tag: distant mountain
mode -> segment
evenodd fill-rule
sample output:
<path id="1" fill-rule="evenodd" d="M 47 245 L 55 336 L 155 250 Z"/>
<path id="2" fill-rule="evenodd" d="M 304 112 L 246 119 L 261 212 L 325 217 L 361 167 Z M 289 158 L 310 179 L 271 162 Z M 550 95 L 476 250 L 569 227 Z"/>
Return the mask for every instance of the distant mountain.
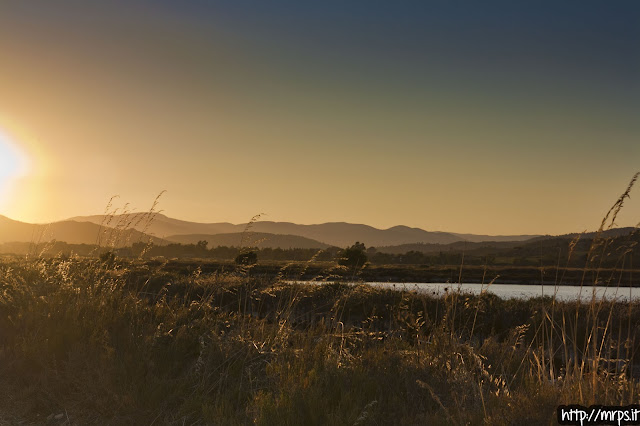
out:
<path id="1" fill-rule="evenodd" d="M 540 237 L 540 235 L 514 235 L 508 236 L 500 235 L 496 236 L 486 235 L 464 234 L 454 233 L 451 234 L 456 236 L 463 240 L 471 242 L 484 242 L 488 241 L 503 242 L 507 242 L 524 241 L 529 240 L 533 238 Z"/>
<path id="2" fill-rule="evenodd" d="M 378 252 L 393 254 L 403 254 L 411 251 L 415 251 L 427 254 L 450 251 L 461 252 L 469 252 L 481 249 L 494 250 L 514 248 L 523 242 L 521 241 L 485 241 L 479 242 L 457 241 L 449 244 L 428 244 L 424 243 L 406 244 L 390 246 L 382 246 L 376 248 Z"/>
<path id="3" fill-rule="evenodd" d="M 197 234 L 177 235 L 166 237 L 167 241 L 183 244 L 195 244 L 200 241 L 204 240 L 208 242 L 208 248 L 220 246 L 238 246 L 265 248 L 280 248 L 284 249 L 295 248 L 302 248 L 323 249 L 331 246 L 314 240 L 299 236 L 293 235 L 286 235 L 252 232 L 248 233 L 232 233 L 208 235 L 206 234 Z"/>
<path id="4" fill-rule="evenodd" d="M 589 251 L 597 232 L 588 232 L 583 234 L 569 234 L 557 236 L 542 236 L 523 241 L 504 241 L 464 242 L 460 241 L 448 244 L 406 244 L 391 246 L 382 246 L 376 248 L 378 252 L 398 255 L 413 251 L 429 254 L 441 252 L 448 252 L 465 253 L 471 256 L 480 256 L 487 255 L 502 256 L 507 258 L 522 257 L 536 258 L 545 255 L 555 259 L 562 254 L 566 256 L 569 251 L 572 241 L 579 235 L 579 239 L 572 250 L 575 259 L 582 261 Z M 600 237 L 609 240 L 605 257 L 616 258 L 628 249 L 640 243 L 640 234 L 637 228 L 627 227 L 603 231 Z"/>
<path id="5" fill-rule="evenodd" d="M 21 242 L 30 242 L 35 243 L 48 242 L 54 240 L 62 241 L 72 244 L 95 244 L 100 243 L 101 245 L 119 247 L 140 241 L 146 242 L 150 239 L 157 244 L 167 244 L 164 240 L 146 235 L 138 231 L 131 229 L 119 231 L 112 228 L 107 228 L 88 222 L 78 222 L 69 220 L 47 224 L 31 224 L 10 219 L 0 215 L 0 243 Z"/>
<path id="6" fill-rule="evenodd" d="M 102 215 L 80 216 L 69 219 L 70 220 L 81 222 L 90 222 L 95 224 L 113 227 L 117 225 L 125 225 L 130 228 L 161 238 L 163 238 L 174 235 L 200 234 L 207 234 L 211 235 L 225 233 L 240 232 L 244 229 L 245 225 L 236 225 L 229 223 L 201 223 L 185 221 L 168 217 L 161 214 L 151 214 L 143 212 L 144 213 L 134 213 L 123 215 Z"/>
<path id="7" fill-rule="evenodd" d="M 357 241 L 361 242 L 368 246 L 390 246 L 404 244 L 422 243 L 431 244 L 449 244 L 454 242 L 467 240 L 475 242 L 488 241 L 518 241 L 536 237 L 531 235 L 513 236 L 493 236 L 426 231 L 422 229 L 403 226 L 397 226 L 387 229 L 379 229 L 366 225 L 337 222 L 309 225 L 303 225 L 287 222 L 259 221 L 251 224 L 250 231 L 271 234 L 299 236 L 333 246 L 346 247 Z M 71 220 L 100 224 L 127 223 L 135 229 L 162 238 L 193 234 L 208 235 L 242 233 L 247 228 L 247 224 L 213 223 L 201 223 L 184 221 L 171 218 L 161 214 L 156 214 L 151 221 L 147 213 L 137 213 L 124 216 L 106 216 L 101 215 L 76 217 Z"/>
<path id="8" fill-rule="evenodd" d="M 300 225 L 283 222 L 265 222 L 256 222 L 251 229 L 258 232 L 283 233 L 301 236 L 339 247 L 346 247 L 358 241 L 368 246 L 390 245 L 415 242 L 447 243 L 459 240 L 458 238 L 450 234 L 442 232 L 429 232 L 421 229 L 398 226 L 387 229 L 378 229 L 367 225 L 338 222 L 313 225 Z"/>
<path id="9" fill-rule="evenodd" d="M 628 235 L 635 231 L 638 231 L 638 228 L 632 227 L 625 227 L 621 228 L 616 228 L 602 231 L 601 236 L 606 238 L 613 237 L 623 236 Z M 574 238 L 579 235 L 583 238 L 592 238 L 596 236 L 598 232 L 585 232 L 584 234 L 580 234 L 576 233 L 561 235 L 556 238 Z"/>

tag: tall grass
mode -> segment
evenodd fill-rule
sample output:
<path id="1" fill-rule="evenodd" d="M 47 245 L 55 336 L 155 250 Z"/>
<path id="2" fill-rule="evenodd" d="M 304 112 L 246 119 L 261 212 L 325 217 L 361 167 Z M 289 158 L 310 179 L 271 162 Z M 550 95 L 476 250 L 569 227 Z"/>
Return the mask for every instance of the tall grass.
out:
<path id="1" fill-rule="evenodd" d="M 640 312 L 638 301 L 599 300 L 594 293 L 584 301 L 562 302 L 553 295 L 532 300 L 502 300 L 485 290 L 494 284 L 495 277 L 487 277 L 488 284 L 477 297 L 454 290 L 441 297 L 413 291 L 376 289 L 368 286 L 330 283 L 292 284 L 286 269 L 275 279 L 254 276 L 250 268 L 234 273 L 171 272 L 166 265 L 113 258 L 93 259 L 60 257 L 47 259 L 11 260 L 0 264 L 0 424 L 232 424 L 288 425 L 307 424 L 357 425 L 403 424 L 548 424 L 554 422 L 556 405 L 568 403 L 622 405 L 638 402 L 639 385 L 634 369 L 637 359 Z M 599 237 L 584 269 L 591 268 L 607 255 L 608 240 Z M 584 273 L 583 289 L 600 282 L 614 286 L 621 285 L 624 275 L 589 279 Z M 601 230 L 613 223 L 636 178 L 601 225 Z M 631 266 L 628 251 L 618 254 L 622 265 Z"/>
<path id="2" fill-rule="evenodd" d="M 54 260 L 5 264 L 1 268 L 0 327 L 1 412 L 37 423 L 51 414 L 67 413 L 75 423 L 150 424 L 155 418 L 156 424 L 333 424 L 456 423 L 503 423 L 548 420 L 559 402 L 588 402 L 583 390 L 587 389 L 601 402 L 623 402 L 637 394 L 637 383 L 627 375 L 609 375 L 599 369 L 595 389 L 586 372 L 583 376 L 547 373 L 548 356 L 538 347 L 540 332 L 549 323 L 538 306 L 551 307 L 551 299 L 533 301 L 501 300 L 487 292 L 479 296 L 460 294 L 439 298 L 423 294 L 341 284 L 295 285 L 230 274 L 182 275 L 151 269 L 143 263 L 118 263 L 108 266 L 95 260 Z M 636 337 L 637 329 L 628 330 L 619 325 L 638 323 L 638 306 L 610 303 L 610 330 Z M 579 318 L 574 327 L 582 333 L 591 325 L 589 305 L 557 301 L 555 311 L 564 318 Z"/>

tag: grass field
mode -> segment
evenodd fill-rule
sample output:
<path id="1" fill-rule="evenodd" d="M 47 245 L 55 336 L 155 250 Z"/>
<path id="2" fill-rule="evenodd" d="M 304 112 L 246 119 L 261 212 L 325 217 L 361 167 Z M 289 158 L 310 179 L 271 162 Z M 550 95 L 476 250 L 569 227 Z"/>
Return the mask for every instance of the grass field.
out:
<path id="1" fill-rule="evenodd" d="M 442 299 L 420 294 L 337 284 L 311 286 L 283 284 L 280 280 L 255 278 L 250 271 L 221 274 L 166 272 L 162 265 L 114 260 L 54 259 L 4 262 L 0 268 L 0 423 L 9 424 L 408 424 L 552 424 L 558 403 L 626 405 L 638 401 L 639 386 L 635 375 L 640 314 L 638 303 L 625 304 L 594 301 L 590 304 L 562 303 L 550 299 L 502 300 L 487 293 L 476 297 L 454 293 Z"/>

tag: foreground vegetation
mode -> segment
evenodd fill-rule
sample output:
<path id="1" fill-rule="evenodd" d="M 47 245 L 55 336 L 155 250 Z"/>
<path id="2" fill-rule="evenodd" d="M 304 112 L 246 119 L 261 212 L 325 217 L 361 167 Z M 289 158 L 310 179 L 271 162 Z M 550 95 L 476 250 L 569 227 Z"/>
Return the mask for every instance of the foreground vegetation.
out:
<path id="1" fill-rule="evenodd" d="M 345 284 L 290 285 L 279 279 L 255 278 L 250 268 L 226 274 L 193 271 L 189 274 L 170 273 L 161 265 L 115 260 L 58 259 L 4 262 L 0 267 L 0 424 L 362 424 L 549 424 L 555 417 L 555 408 L 560 403 L 637 404 L 640 387 L 635 377 L 640 311 L 638 303 L 593 302 L 589 305 L 548 300 L 501 300 L 487 293 L 475 297 L 454 292 L 445 298 Z"/>

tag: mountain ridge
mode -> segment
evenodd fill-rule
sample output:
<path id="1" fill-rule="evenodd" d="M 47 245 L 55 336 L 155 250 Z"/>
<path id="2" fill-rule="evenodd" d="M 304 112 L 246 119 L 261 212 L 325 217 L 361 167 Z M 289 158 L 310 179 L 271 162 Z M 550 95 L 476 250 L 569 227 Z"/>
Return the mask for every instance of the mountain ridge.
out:
<path id="1" fill-rule="evenodd" d="M 459 241 L 522 241 L 540 236 L 537 235 L 494 236 L 469 234 L 460 234 L 438 231 L 427 231 L 421 228 L 398 225 L 384 229 L 376 228 L 369 225 L 344 222 L 330 222 L 305 225 L 291 222 L 257 221 L 244 224 L 234 224 L 227 222 L 192 222 L 171 218 L 163 214 L 154 214 L 153 219 L 149 224 L 145 224 L 145 229 L 151 234 L 165 239 L 179 235 L 210 235 L 240 233 L 248 231 L 279 235 L 294 235 L 317 241 L 330 246 L 346 247 L 357 241 L 361 242 L 368 246 L 385 246 L 416 243 L 447 244 Z M 77 221 L 88 221 L 94 223 L 103 223 L 107 221 L 121 220 L 122 215 L 111 216 L 107 215 L 93 215 L 70 218 Z M 133 223 L 149 213 L 134 213 L 126 217 Z M 143 226 L 137 226 L 136 230 L 142 230 Z"/>
<path id="2" fill-rule="evenodd" d="M 146 242 L 151 241 L 156 244 L 167 244 L 164 240 L 143 233 L 133 229 L 125 229 L 121 230 L 105 227 L 89 222 L 66 220 L 44 224 L 33 224 L 14 220 L 0 214 L 0 243 L 24 242 L 43 243 L 55 240 L 62 241 L 72 244 L 95 244 L 99 242 L 116 247 L 121 247 L 135 242 L 142 241 Z"/>
<path id="3" fill-rule="evenodd" d="M 214 222 L 204 223 L 187 221 L 153 213 L 133 213 L 125 215 L 102 215 L 80 216 L 47 224 L 33 224 L 19 221 L 0 215 L 0 243 L 15 242 L 45 242 L 55 240 L 78 244 L 96 244 L 101 237 L 103 243 L 119 246 L 139 241 L 151 241 L 155 244 L 162 245 L 173 243 L 193 244 L 206 239 L 212 247 L 218 245 L 239 245 L 245 236 L 250 235 L 253 240 L 246 242 L 251 245 L 259 241 L 262 247 L 303 248 L 326 248 L 331 246 L 346 247 L 358 241 L 369 247 L 378 247 L 384 250 L 396 251 L 402 248 L 430 251 L 446 245 L 458 243 L 515 243 L 539 239 L 575 237 L 577 233 L 565 234 L 560 236 L 544 235 L 501 235 L 497 236 L 436 231 L 427 231 L 421 228 L 398 225 L 383 230 L 369 225 L 344 222 L 328 222 L 320 224 L 303 225 L 290 222 L 258 221 L 245 224 L 234 224 L 227 222 Z M 630 232 L 634 228 L 616 228 L 604 234 L 622 234 Z M 594 233 L 585 233 L 585 237 Z"/>
<path id="4" fill-rule="evenodd" d="M 324 249 L 332 246 L 322 243 L 318 241 L 295 235 L 274 234 L 255 232 L 247 233 L 198 234 L 189 234 L 170 236 L 166 238 L 169 242 L 184 244 L 195 244 L 201 241 L 208 241 L 208 247 L 226 246 L 230 247 L 233 246 L 238 247 L 243 246 L 247 247 L 291 249 L 292 248 L 315 249 Z"/>

